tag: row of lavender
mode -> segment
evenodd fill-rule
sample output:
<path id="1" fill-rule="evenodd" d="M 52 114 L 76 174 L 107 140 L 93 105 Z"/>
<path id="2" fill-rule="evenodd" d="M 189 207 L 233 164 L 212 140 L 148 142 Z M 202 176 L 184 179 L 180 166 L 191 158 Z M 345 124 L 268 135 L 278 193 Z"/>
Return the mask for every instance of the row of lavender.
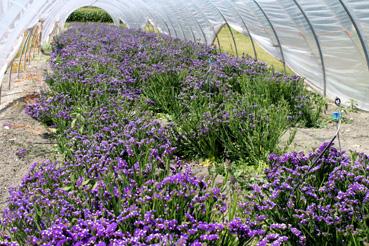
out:
<path id="1" fill-rule="evenodd" d="M 321 105 L 318 97 L 307 92 L 300 79 L 276 74 L 263 64 L 250 59 L 239 59 L 220 54 L 210 48 L 165 37 L 101 25 L 74 26 L 55 42 L 51 62 L 53 73 L 48 80 L 52 91 L 26 110 L 30 115 L 57 129 L 56 135 L 59 151 L 66 157 L 63 163 L 45 162 L 34 165 L 19 187 L 11 191 L 8 205 L 1 222 L 1 237 L 4 245 L 196 245 L 281 245 L 285 243 L 293 245 L 362 244 L 367 238 L 367 212 L 369 196 L 367 173 L 369 158 L 363 154 L 354 154 L 350 157 L 331 148 L 327 153 L 321 155 L 325 146 L 306 156 L 301 153 L 267 156 L 272 152 L 278 152 L 278 139 L 290 126 L 300 124 L 311 126 L 317 124 Z M 264 161 L 269 163 L 265 178 L 252 184 L 245 189 L 240 189 L 232 178 L 232 162 L 250 165 Z M 227 161 L 231 167 L 219 172 L 225 175 L 224 184 L 217 184 L 210 179 L 196 177 L 187 163 L 194 163 L 199 158 L 212 158 L 218 162 Z"/>

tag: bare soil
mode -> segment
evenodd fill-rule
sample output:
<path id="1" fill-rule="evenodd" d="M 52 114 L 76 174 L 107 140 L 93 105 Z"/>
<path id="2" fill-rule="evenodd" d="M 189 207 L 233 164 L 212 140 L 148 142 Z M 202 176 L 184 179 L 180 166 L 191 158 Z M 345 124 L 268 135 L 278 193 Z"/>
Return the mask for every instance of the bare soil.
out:
<path id="1" fill-rule="evenodd" d="M 369 154 L 369 112 L 353 110 L 344 110 L 343 115 L 344 119 L 341 125 L 339 136 L 342 150 L 349 151 L 363 152 Z M 336 122 L 331 121 L 331 115 L 333 111 L 337 111 L 337 107 L 333 105 L 329 105 L 327 112 L 324 116 L 324 121 L 321 128 L 300 128 L 298 129 L 294 140 L 289 147 L 289 150 L 294 151 L 303 151 L 305 152 L 314 150 L 325 142 L 329 142 L 334 137 L 337 130 Z M 337 138 L 334 143 L 336 148 L 339 148 L 339 143 Z M 283 140 L 286 141 L 287 137 L 286 135 Z"/>
<path id="2" fill-rule="evenodd" d="M 55 160 L 56 156 L 57 156 L 54 150 L 54 141 L 51 136 L 51 133 L 41 124 L 24 113 L 24 108 L 26 103 L 23 99 L 14 103 L 4 111 L 0 112 L 0 197 L 0 209 L 4 208 L 5 203 L 8 196 L 8 188 L 18 186 L 23 178 L 27 173 L 30 167 L 34 163 L 48 159 Z M 23 148 L 27 150 L 24 158 L 20 158 L 16 153 Z"/>

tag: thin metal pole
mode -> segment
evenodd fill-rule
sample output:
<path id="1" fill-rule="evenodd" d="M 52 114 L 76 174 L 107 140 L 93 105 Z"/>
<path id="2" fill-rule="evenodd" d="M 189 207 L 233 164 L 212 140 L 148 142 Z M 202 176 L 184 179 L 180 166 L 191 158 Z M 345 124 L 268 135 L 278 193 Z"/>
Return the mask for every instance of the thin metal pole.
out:
<path id="1" fill-rule="evenodd" d="M 187 41 L 187 38 L 184 31 L 183 27 L 179 21 L 177 22 L 179 27 L 181 30 L 184 40 L 185 41 Z M 172 27 L 173 27 L 176 34 L 177 39 L 178 37 L 178 36 L 173 24 L 172 22 Z M 166 16 L 168 19 L 169 21 L 170 19 L 168 15 L 167 14 Z M 170 5 L 169 7 L 171 7 Z"/>
<path id="2" fill-rule="evenodd" d="M 8 81 L 8 90 L 12 89 L 11 88 L 12 73 L 14 58 L 10 64 L 10 67 Z"/>
<path id="3" fill-rule="evenodd" d="M 19 79 L 19 72 L 22 59 L 23 54 L 25 47 L 26 41 L 28 37 L 28 32 L 25 32 L 24 35 L 20 49 L 18 50 L 19 53 L 19 50 L 20 50 L 21 51 L 19 55 L 19 59 L 17 67 L 17 76 Z M 18 56 L 18 53 L 17 54 L 16 56 Z"/>
<path id="4" fill-rule="evenodd" d="M 185 41 L 187 41 L 187 39 L 185 33 L 183 29 L 183 27 L 179 21 L 178 24 L 180 28 L 183 35 Z"/>
<path id="5" fill-rule="evenodd" d="M 32 51 L 32 50 L 35 45 L 35 32 L 36 30 L 34 26 L 32 33 L 30 46 L 29 57 L 29 64 L 30 62 L 34 57 L 34 55 Z"/>
<path id="6" fill-rule="evenodd" d="M 232 7 L 235 11 L 241 20 L 243 25 L 245 28 L 247 33 L 250 38 L 250 39 L 252 46 L 255 60 L 257 60 L 258 59 L 257 54 L 255 43 L 247 24 L 246 23 L 244 19 L 236 7 L 231 3 L 230 3 Z"/>
<path id="7" fill-rule="evenodd" d="M 176 29 L 175 30 L 174 26 L 172 22 L 168 16 L 165 17 L 168 19 L 168 20 L 174 31 L 175 37 L 178 38 L 178 35 Z"/>
<path id="8" fill-rule="evenodd" d="M 38 39 L 38 55 L 40 55 L 41 49 L 42 32 L 43 28 L 43 22 L 41 21 L 39 25 L 40 25 L 40 30 L 38 36 L 39 34 Z"/>
<path id="9" fill-rule="evenodd" d="M 32 32 L 33 29 L 31 29 L 30 32 L 30 38 L 28 43 L 27 44 L 25 53 L 25 57 L 24 62 L 25 60 L 24 64 L 24 68 L 26 68 L 27 62 L 28 64 L 29 56 L 29 49 L 30 45 L 32 42 L 32 34 L 33 30 Z"/>
<path id="10" fill-rule="evenodd" d="M 175 37 L 176 38 L 178 38 L 178 34 L 175 28 L 174 27 L 174 26 L 171 22 L 171 25 L 174 31 Z"/>
<path id="11" fill-rule="evenodd" d="M 28 42 L 30 34 L 28 30 L 27 32 L 27 35 L 24 43 L 22 48 L 19 60 L 17 70 L 17 75 L 19 79 L 20 65 L 21 67 L 21 65 L 23 54 L 25 50 L 26 46 L 26 45 Z"/>
<path id="12" fill-rule="evenodd" d="M 196 3 L 193 3 L 189 4 L 189 7 L 194 7 L 194 11 L 198 12 L 196 13 L 202 15 L 203 18 L 207 20 L 209 24 L 210 24 L 210 23 L 206 15 L 205 15 L 200 11 L 199 10 L 198 5 L 197 7 Z M 203 34 L 206 44 L 208 44 L 207 38 L 205 33 L 203 29 L 197 19 L 198 18 L 194 18 L 199 26 L 201 30 L 201 31 Z M 212 28 L 214 33 L 215 38 L 213 40 L 211 44 L 213 44 L 216 39 L 218 40 L 219 50 L 221 52 L 219 39 L 217 38 L 217 34 L 214 28 Z"/>
<path id="13" fill-rule="evenodd" d="M 230 32 L 233 42 L 233 43 L 235 47 L 236 56 L 238 57 L 239 56 L 238 51 L 237 45 L 235 39 L 233 31 L 224 15 L 223 14 L 220 10 L 221 9 L 218 9 L 216 5 L 209 1 L 208 1 L 217 11 L 219 13 L 223 20 L 226 24 Z"/>
<path id="14" fill-rule="evenodd" d="M 175 38 L 178 38 L 178 35 L 175 28 L 174 27 L 174 26 L 171 20 L 168 16 L 169 15 L 165 15 L 166 18 L 168 19 L 169 23 L 173 29 L 174 30 Z M 164 23 L 166 23 L 165 20 Z M 168 25 L 167 26 L 168 28 Z"/>
<path id="15" fill-rule="evenodd" d="M 196 41 L 196 37 L 193 30 L 191 26 L 190 25 L 190 29 L 193 37 L 194 43 L 198 42 Z"/>
<path id="16" fill-rule="evenodd" d="M 306 13 L 303 9 L 301 5 L 299 4 L 297 0 L 292 0 L 296 5 L 302 14 L 307 23 L 308 23 L 309 27 L 310 28 L 317 46 L 321 62 L 323 77 L 323 83 L 324 89 L 323 87 L 324 96 L 328 95 L 327 94 L 327 80 L 325 63 L 323 54 L 322 50 L 317 33 L 316 32 L 313 25 L 312 24 Z"/>
<path id="17" fill-rule="evenodd" d="M 163 20 L 164 23 L 168 31 L 169 36 L 172 37 L 171 32 L 167 23 Z"/>
<path id="18" fill-rule="evenodd" d="M 360 29 L 354 17 L 348 7 L 343 1 L 344 0 L 338 0 L 344 9 L 346 13 L 350 19 L 358 35 L 361 45 L 363 49 L 364 53 L 368 68 L 369 70 L 369 53 L 368 48 L 364 39 L 364 35 L 362 34 Z"/>
<path id="19" fill-rule="evenodd" d="M 38 37 L 39 27 L 37 24 L 35 27 L 35 33 L 33 35 L 33 45 L 32 49 L 35 50 L 33 49 L 37 48 L 37 41 Z M 32 59 L 34 59 L 35 55 L 36 52 L 32 52 Z"/>
<path id="20" fill-rule="evenodd" d="M 30 39 L 27 45 L 25 55 L 25 59 L 24 68 L 26 68 L 27 63 L 31 62 L 30 61 L 30 49 L 32 46 L 33 36 L 33 32 L 34 28 L 31 28 L 30 31 Z"/>
<path id="21" fill-rule="evenodd" d="M 195 18 L 197 25 L 198 25 L 203 36 L 206 44 L 207 44 L 207 38 L 203 29 L 197 19 Z"/>
<path id="22" fill-rule="evenodd" d="M 220 33 L 218 32 L 216 32 L 216 37 L 215 37 L 218 44 L 219 50 L 221 53 L 222 51 L 221 45 L 218 34 Z"/>
<path id="23" fill-rule="evenodd" d="M 30 31 L 30 38 L 27 44 L 25 53 L 24 66 L 24 71 L 26 68 L 26 66 L 30 59 L 29 58 L 30 54 L 29 51 L 32 40 L 32 35 L 33 31 L 31 29 Z"/>
<path id="24" fill-rule="evenodd" d="M 228 23 L 227 22 L 227 26 L 231 34 L 232 39 L 235 47 L 236 56 L 239 57 L 239 54 L 237 44 L 235 38 L 234 33 L 232 29 Z"/>
<path id="25" fill-rule="evenodd" d="M 33 54 L 32 50 L 35 45 L 35 41 L 36 33 L 35 35 L 36 27 L 33 27 L 31 34 L 32 35 L 31 38 L 29 53 L 28 58 L 29 58 L 28 61 L 29 64 L 31 60 L 32 57 L 32 59 L 34 58 L 34 54 Z"/>
<path id="26" fill-rule="evenodd" d="M 277 41 L 278 45 L 280 49 L 281 56 L 284 69 L 285 74 L 287 72 L 286 67 L 285 59 L 283 49 L 278 35 L 271 21 L 268 16 L 264 10 L 256 0 L 252 0 L 256 5 L 262 13 L 264 17 L 265 17 L 271 28 Z"/>
<path id="27" fill-rule="evenodd" d="M 169 27 L 167 23 L 164 18 L 160 15 L 158 15 L 162 21 L 165 25 L 168 31 L 169 36 L 172 38 L 172 35 Z M 149 10 L 146 6 L 146 11 L 148 12 L 151 17 L 153 17 L 152 12 L 151 14 L 150 8 Z"/>
<path id="28" fill-rule="evenodd" d="M 199 10 L 198 5 L 196 3 L 192 3 L 188 5 L 190 6 L 188 7 L 194 7 L 194 12 L 195 10 L 198 14 L 202 15 L 203 18 L 207 20 L 207 21 L 211 26 L 211 24 L 206 15 L 205 15 L 200 11 Z M 214 37 L 211 44 L 215 44 L 214 43 L 216 39 L 218 44 L 219 50 L 220 53 L 221 51 L 221 49 L 219 39 L 217 35 L 217 33 L 213 27 L 212 29 L 214 33 Z M 206 44 L 208 44 L 208 40 L 207 39 L 204 31 L 200 24 L 197 20 L 197 18 L 194 18 L 198 24 L 204 37 Z"/>
<path id="29" fill-rule="evenodd" d="M 222 28 L 223 28 L 225 24 L 223 25 L 222 25 L 218 31 L 215 31 L 214 29 L 215 35 L 215 36 L 212 42 L 213 45 L 215 42 L 216 40 L 219 48 L 219 52 L 222 52 L 220 41 L 218 35 L 218 34 Z"/>

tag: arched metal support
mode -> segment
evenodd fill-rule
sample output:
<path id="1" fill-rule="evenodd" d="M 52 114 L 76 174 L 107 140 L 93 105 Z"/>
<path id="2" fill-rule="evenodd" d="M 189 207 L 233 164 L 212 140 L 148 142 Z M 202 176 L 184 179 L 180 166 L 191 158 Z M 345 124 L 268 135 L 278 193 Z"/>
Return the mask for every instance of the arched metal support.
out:
<path id="1" fill-rule="evenodd" d="M 265 17 L 271 28 L 277 41 L 278 45 L 280 49 L 281 56 L 284 69 L 285 74 L 287 72 L 286 68 L 286 64 L 283 50 L 279 37 L 270 19 L 264 10 L 261 6 L 256 0 L 252 0 L 256 5 L 262 13 L 264 17 Z"/>
<path id="2" fill-rule="evenodd" d="M 250 37 L 250 39 L 252 46 L 255 60 L 257 60 L 258 59 L 257 54 L 255 43 L 253 37 L 252 37 L 248 27 L 247 26 L 244 20 L 241 15 L 240 15 L 238 11 L 236 11 L 238 14 L 247 32 L 249 37 Z"/>
<path id="3" fill-rule="evenodd" d="M 219 48 L 219 52 L 222 52 L 220 41 L 218 35 L 221 29 L 222 30 L 224 26 L 225 25 L 227 24 L 223 24 L 219 29 L 220 30 L 216 31 L 214 30 L 215 35 L 212 41 L 212 43 L 213 45 L 216 41 L 217 43 Z"/>
<path id="4" fill-rule="evenodd" d="M 361 45 L 363 49 L 364 53 L 368 68 L 369 70 L 369 53 L 368 48 L 364 39 L 364 35 L 362 34 L 360 29 L 354 17 L 351 13 L 348 6 L 342 1 L 344 0 L 338 0 L 344 9 L 346 13 L 351 21 L 358 35 Z"/>
<path id="5" fill-rule="evenodd" d="M 178 34 L 172 22 L 168 16 L 166 14 L 166 17 L 168 20 L 173 29 L 175 36 L 175 38 L 178 38 Z"/>
<path id="6" fill-rule="evenodd" d="M 19 79 L 19 77 L 20 68 L 21 64 L 23 55 L 25 52 L 26 47 L 28 44 L 31 34 L 29 30 L 27 30 L 27 34 L 26 36 L 25 43 L 23 45 L 20 56 L 17 69 L 17 75 Z"/>
<path id="7" fill-rule="evenodd" d="M 32 38 L 30 46 L 29 54 L 29 58 L 34 58 L 34 54 L 33 50 L 36 46 L 37 47 L 36 41 L 37 41 L 39 28 L 38 25 L 36 25 L 33 27 L 32 34 Z M 29 64 L 31 60 L 32 59 L 29 59 Z"/>
<path id="8" fill-rule="evenodd" d="M 166 21 L 164 20 L 162 20 L 168 31 L 169 36 L 172 37 L 172 35 L 168 25 Z"/>
<path id="9" fill-rule="evenodd" d="M 29 64 L 31 59 L 30 55 L 31 57 L 32 44 L 34 32 L 35 27 L 34 29 L 34 27 L 30 29 L 30 39 L 27 45 L 25 53 L 24 67 L 24 71 L 26 69 L 27 63 Z"/>
<path id="10" fill-rule="evenodd" d="M 42 46 L 41 48 L 42 44 L 41 46 L 42 41 L 42 37 L 43 33 L 41 32 L 43 32 L 44 20 L 42 19 L 38 22 L 40 22 L 40 30 L 38 40 L 38 55 L 40 55 L 41 50 Z"/>
<path id="11" fill-rule="evenodd" d="M 239 57 L 239 54 L 237 44 L 235 38 L 234 33 L 231 27 L 228 22 L 226 24 L 228 28 L 232 38 L 233 42 L 235 48 L 236 56 Z M 223 18 L 225 18 L 224 15 Z"/>
<path id="12" fill-rule="evenodd" d="M 250 39 L 252 46 L 255 60 L 257 60 L 258 59 L 257 54 L 255 43 L 247 24 L 246 23 L 244 19 L 236 7 L 230 2 L 230 6 L 231 5 L 233 9 L 241 20 L 242 23 L 245 28 L 245 29 L 247 33 L 250 38 Z"/>
<path id="13" fill-rule="evenodd" d="M 179 21 L 178 24 L 181 30 L 183 37 L 184 37 L 184 41 L 187 41 L 187 38 L 184 31 L 183 27 Z"/>
<path id="14" fill-rule="evenodd" d="M 181 22 L 181 20 L 177 15 L 176 19 L 178 20 L 177 23 L 180 29 L 180 30 L 182 33 L 184 40 L 184 41 L 188 42 L 187 41 L 191 39 L 189 37 L 188 39 L 184 30 L 184 28 Z M 172 7 L 173 7 L 171 3 L 168 3 L 167 6 L 169 10 L 175 11 L 175 6 L 173 10 Z M 168 19 L 170 18 L 168 17 L 170 16 L 166 15 Z M 178 39 L 178 36 L 177 37 Z"/>
<path id="15" fill-rule="evenodd" d="M 170 18 L 166 15 L 162 16 L 160 14 L 160 18 L 162 22 L 163 22 L 166 27 L 168 31 L 169 36 L 172 38 L 173 38 L 168 23 L 166 22 L 164 16 L 165 18 L 166 17 L 174 32 L 175 38 L 178 38 L 178 35 Z M 154 16 L 151 12 L 147 6 L 146 9 L 146 10 L 152 18 Z M 159 15 L 154 15 L 157 16 Z"/>
<path id="16" fill-rule="evenodd" d="M 190 28 L 192 35 L 194 43 L 197 43 L 196 38 L 196 36 L 191 26 L 190 27 Z"/>
<path id="17" fill-rule="evenodd" d="M 218 35 L 218 31 L 216 34 L 215 40 L 216 39 L 219 49 L 219 52 L 222 52 L 220 41 Z"/>
<path id="18" fill-rule="evenodd" d="M 218 44 L 219 50 L 221 53 L 221 49 L 219 39 L 217 35 L 217 33 L 214 28 L 211 24 L 208 19 L 207 16 L 202 13 L 199 9 L 200 9 L 196 3 L 197 2 L 191 2 L 189 5 L 189 7 L 194 7 L 194 11 L 198 12 L 196 13 L 202 15 L 208 22 L 210 26 L 212 26 L 212 29 L 214 33 L 214 37 L 216 37 L 213 39 L 211 44 L 215 44 L 214 43 L 216 39 Z M 205 41 L 207 45 L 209 44 L 204 31 L 197 19 L 198 18 L 195 18 L 203 34 Z"/>
<path id="19" fill-rule="evenodd" d="M 312 33 L 317 46 L 321 62 L 323 77 L 323 91 L 325 97 L 327 94 L 327 80 L 326 71 L 325 62 L 322 50 L 317 33 L 316 32 L 313 25 L 300 4 L 299 4 L 297 0 L 292 0 L 298 8 L 302 14 L 304 18 L 308 24 L 310 29 Z"/>
<path id="20" fill-rule="evenodd" d="M 160 15 L 159 17 L 166 27 L 168 31 L 169 36 L 172 38 L 172 35 L 169 27 L 167 23 L 164 18 Z M 146 11 L 148 12 L 151 17 L 153 17 L 153 16 L 150 10 L 146 7 Z"/>
<path id="21" fill-rule="evenodd" d="M 192 2 L 188 4 L 189 9 L 190 8 L 194 8 L 192 9 L 198 13 L 196 14 L 199 14 L 203 16 L 209 23 L 210 27 L 211 25 L 211 24 L 206 16 L 200 10 L 199 12 L 199 8 L 196 3 L 197 2 Z M 204 38 L 206 44 L 209 44 L 205 33 L 203 29 L 195 16 L 193 14 L 193 16 L 196 21 L 196 22 L 200 29 Z M 219 48 L 220 53 L 221 52 L 220 43 L 218 38 L 217 35 L 216 31 L 212 27 L 214 34 L 215 37 L 212 43 L 213 44 L 215 39 L 216 40 L 217 40 Z"/>
<path id="22" fill-rule="evenodd" d="M 207 38 L 205 33 L 203 29 L 200 24 L 196 18 L 194 18 L 196 21 L 197 25 L 198 25 L 201 32 L 204 38 L 205 43 L 207 44 Z"/>
<path id="23" fill-rule="evenodd" d="M 208 1 L 217 11 L 219 13 L 223 20 L 226 24 L 228 28 L 232 38 L 233 42 L 233 43 L 235 47 L 236 56 L 239 57 L 239 55 L 236 41 L 235 40 L 234 33 L 232 29 L 227 20 L 223 14 L 220 10 L 221 9 L 218 9 L 216 5 L 209 1 Z M 218 30 L 217 34 L 217 36 L 219 32 Z"/>
<path id="24" fill-rule="evenodd" d="M 8 70 L 9 68 L 8 83 L 8 89 L 10 92 L 11 86 L 12 74 L 13 66 L 14 58 L 10 64 Z"/>

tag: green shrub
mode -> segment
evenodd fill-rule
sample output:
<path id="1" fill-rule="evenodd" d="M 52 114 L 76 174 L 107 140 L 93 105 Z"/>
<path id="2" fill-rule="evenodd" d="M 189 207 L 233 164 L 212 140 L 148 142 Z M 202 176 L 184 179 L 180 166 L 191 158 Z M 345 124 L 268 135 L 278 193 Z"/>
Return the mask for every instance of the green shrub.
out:
<path id="1" fill-rule="evenodd" d="M 145 107 L 155 113 L 161 118 L 164 114 L 166 120 L 173 124 L 172 133 L 173 140 L 177 148 L 179 155 L 190 159 L 195 157 L 220 161 L 228 160 L 233 161 L 240 161 L 249 165 L 257 165 L 260 161 L 266 161 L 269 153 L 274 152 L 280 153 L 279 144 L 281 138 L 291 126 L 313 127 L 318 126 L 321 113 L 324 106 L 324 100 L 319 96 L 307 90 L 302 80 L 297 77 L 290 77 L 269 72 L 255 76 L 243 75 L 239 76 L 235 75 L 222 83 L 223 87 L 217 86 L 213 76 L 198 89 L 189 87 L 185 79 L 188 72 L 184 72 L 157 74 L 152 76 L 142 85 Z M 224 71 L 231 74 L 233 73 L 226 67 Z"/>
<path id="2" fill-rule="evenodd" d="M 178 97 L 179 96 L 181 83 L 187 73 L 178 73 L 171 72 L 164 74 L 156 74 L 149 78 L 147 83 L 143 90 L 143 94 L 151 101 L 147 102 L 153 104 L 150 109 L 157 113 L 172 114 L 175 116 L 179 116 L 182 110 Z"/>
<path id="3" fill-rule="evenodd" d="M 234 82 L 233 87 L 236 91 L 247 97 L 252 99 L 255 103 L 262 105 L 264 107 L 268 107 L 271 105 L 278 105 L 282 100 L 286 101 L 289 113 L 289 117 L 292 124 L 304 127 L 318 127 L 320 124 L 321 114 L 326 104 L 325 99 L 313 92 L 308 91 L 302 80 L 298 77 L 287 77 L 281 74 L 273 74 L 271 78 L 269 73 L 265 76 L 252 77 L 248 76 L 241 76 L 238 80 Z"/>
<path id="4" fill-rule="evenodd" d="M 99 8 L 93 7 L 84 7 L 75 11 L 68 17 L 67 22 L 94 22 L 111 23 L 114 21 L 113 20 L 109 14 L 105 11 Z"/>

